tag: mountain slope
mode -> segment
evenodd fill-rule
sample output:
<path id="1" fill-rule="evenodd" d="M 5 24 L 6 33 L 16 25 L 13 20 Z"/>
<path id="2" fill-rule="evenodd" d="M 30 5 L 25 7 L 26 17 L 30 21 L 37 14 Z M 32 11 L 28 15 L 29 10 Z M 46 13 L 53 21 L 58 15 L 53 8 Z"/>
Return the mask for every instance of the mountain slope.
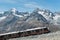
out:
<path id="1" fill-rule="evenodd" d="M 47 28 L 51 28 L 48 30 L 52 31 L 55 31 L 60 30 L 60 29 L 59 25 L 55 25 L 54 23 L 56 22 L 55 19 L 56 15 L 50 11 L 48 10 L 37 9 L 32 12 L 33 13 L 24 12 L 20 12 L 18 11 L 14 8 L 8 11 L 6 11 L 1 15 L 4 15 L 0 17 L 7 17 L 2 19 L 3 20 L 0 19 L 1 20 L 0 23 L 0 33 L 2 33 L 14 31 L 18 31 L 32 28 L 38 27 L 42 27 L 46 26 Z M 58 18 L 58 17 L 57 16 L 57 18 Z M 54 30 L 54 29 L 55 29 L 56 30 Z"/>

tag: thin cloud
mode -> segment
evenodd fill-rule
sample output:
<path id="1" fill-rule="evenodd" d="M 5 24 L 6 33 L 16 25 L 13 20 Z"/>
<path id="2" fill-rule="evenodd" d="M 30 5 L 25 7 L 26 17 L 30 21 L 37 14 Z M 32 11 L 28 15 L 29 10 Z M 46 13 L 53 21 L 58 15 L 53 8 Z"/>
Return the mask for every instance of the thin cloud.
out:
<path id="1" fill-rule="evenodd" d="M 38 7 L 39 9 L 40 6 L 33 4 L 25 4 L 25 7 L 33 8 L 37 8 Z"/>
<path id="2" fill-rule="evenodd" d="M 40 6 L 36 3 L 35 2 L 32 2 L 24 4 L 25 7 L 30 8 L 41 8 L 41 6 Z"/>
<path id="3" fill-rule="evenodd" d="M 0 0 L 0 3 L 17 3 L 17 1 L 13 0 Z"/>

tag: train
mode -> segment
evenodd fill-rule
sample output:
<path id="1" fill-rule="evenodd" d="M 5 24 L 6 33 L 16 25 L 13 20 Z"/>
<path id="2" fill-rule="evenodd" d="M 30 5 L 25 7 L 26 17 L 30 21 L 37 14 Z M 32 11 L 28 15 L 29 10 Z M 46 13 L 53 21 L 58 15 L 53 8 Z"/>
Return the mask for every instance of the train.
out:
<path id="1" fill-rule="evenodd" d="M 0 34 L 0 40 L 4 40 L 13 38 L 24 37 L 34 35 L 38 35 L 48 33 L 50 32 L 48 28 L 46 27 L 38 27 L 36 28 L 28 29 L 20 31 L 10 32 L 8 33 Z"/>

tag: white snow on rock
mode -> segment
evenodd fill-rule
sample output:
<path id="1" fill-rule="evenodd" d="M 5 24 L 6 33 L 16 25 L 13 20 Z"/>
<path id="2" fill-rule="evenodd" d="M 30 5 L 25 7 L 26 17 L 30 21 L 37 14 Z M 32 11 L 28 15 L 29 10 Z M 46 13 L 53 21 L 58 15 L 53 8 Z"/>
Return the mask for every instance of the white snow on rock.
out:
<path id="1" fill-rule="evenodd" d="M 54 20 L 55 24 L 54 22 L 55 25 L 60 25 L 60 15 L 56 14 L 54 18 L 53 16 Z"/>
<path id="2" fill-rule="evenodd" d="M 6 17 L 7 16 L 2 16 L 4 17 L 0 17 L 0 21 L 4 20 Z"/>
<path id="3" fill-rule="evenodd" d="M 12 8 L 11 11 L 12 12 L 14 13 L 12 14 L 18 17 L 24 17 L 21 15 L 17 15 L 16 12 L 17 11 L 16 8 Z"/>
<path id="4" fill-rule="evenodd" d="M 11 11 L 15 13 L 16 12 L 16 8 L 12 8 Z"/>
<path id="5" fill-rule="evenodd" d="M 2 12 L 1 10 L 0 14 L 4 14 L 3 10 Z"/>

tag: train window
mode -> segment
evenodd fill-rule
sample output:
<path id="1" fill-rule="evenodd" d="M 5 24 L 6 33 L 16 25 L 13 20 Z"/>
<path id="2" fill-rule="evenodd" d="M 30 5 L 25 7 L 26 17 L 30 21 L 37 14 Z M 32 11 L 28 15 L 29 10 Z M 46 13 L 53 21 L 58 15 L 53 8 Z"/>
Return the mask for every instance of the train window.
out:
<path id="1" fill-rule="evenodd" d="M 34 30 L 30 31 L 33 32 L 34 32 Z"/>
<path id="2" fill-rule="evenodd" d="M 44 30 L 47 30 L 47 28 L 44 28 Z"/>
<path id="3" fill-rule="evenodd" d="M 10 39 L 11 35 L 11 34 L 8 35 Z"/>
<path id="4" fill-rule="evenodd" d="M 23 32 L 23 35 L 27 34 L 25 33 L 27 32 Z"/>
<path id="5" fill-rule="evenodd" d="M 23 34 L 23 32 L 20 33 Z"/>
<path id="6" fill-rule="evenodd" d="M 24 32 L 21 33 L 24 34 Z"/>
<path id="7" fill-rule="evenodd" d="M 10 36 L 15 37 L 16 34 L 13 34 Z"/>
<path id="8" fill-rule="evenodd" d="M 28 34 L 32 33 L 30 32 L 32 31 L 28 31 Z"/>
<path id="9" fill-rule="evenodd" d="M 25 32 L 25 34 L 28 34 L 28 32 Z"/>
<path id="10" fill-rule="evenodd" d="M 35 32 L 36 32 L 36 30 L 32 31 Z"/>
<path id="11" fill-rule="evenodd" d="M 39 31 L 41 34 L 42 30 L 42 29 L 40 29 Z"/>
<path id="12" fill-rule="evenodd" d="M 22 32 L 18 33 L 21 34 L 22 34 Z"/>
<path id="13" fill-rule="evenodd" d="M 36 30 L 36 32 L 39 32 L 39 30 Z"/>

